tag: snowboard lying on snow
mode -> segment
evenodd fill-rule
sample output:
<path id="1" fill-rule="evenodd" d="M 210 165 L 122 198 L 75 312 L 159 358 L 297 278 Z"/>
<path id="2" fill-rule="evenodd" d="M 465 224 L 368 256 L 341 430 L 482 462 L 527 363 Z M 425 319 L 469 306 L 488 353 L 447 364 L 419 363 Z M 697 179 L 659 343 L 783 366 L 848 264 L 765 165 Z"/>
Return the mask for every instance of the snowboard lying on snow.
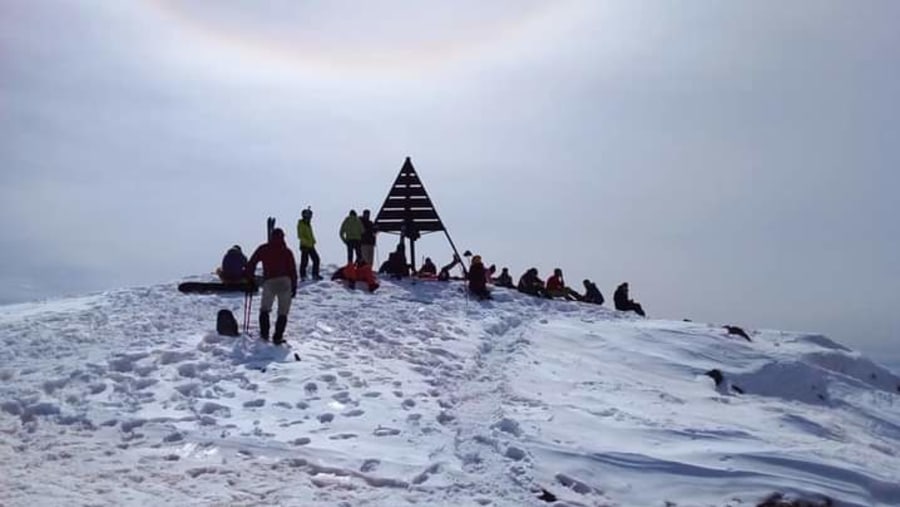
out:
<path id="1" fill-rule="evenodd" d="M 178 285 L 178 290 L 183 293 L 189 293 L 210 294 L 228 292 L 233 292 L 254 293 L 258 292 L 258 286 L 250 283 L 198 282 L 184 282 Z"/>

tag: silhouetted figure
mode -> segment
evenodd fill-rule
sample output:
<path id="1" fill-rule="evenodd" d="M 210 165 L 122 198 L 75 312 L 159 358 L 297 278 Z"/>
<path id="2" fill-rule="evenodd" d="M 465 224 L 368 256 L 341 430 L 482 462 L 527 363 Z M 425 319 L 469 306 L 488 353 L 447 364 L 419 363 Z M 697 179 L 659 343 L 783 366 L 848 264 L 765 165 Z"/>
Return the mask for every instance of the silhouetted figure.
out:
<path id="1" fill-rule="evenodd" d="M 614 294 L 614 304 L 616 309 L 622 311 L 633 311 L 641 316 L 645 316 L 645 313 L 641 305 L 629 298 L 629 286 L 626 281 L 618 286 Z"/>
<path id="2" fill-rule="evenodd" d="M 427 278 L 435 277 L 437 274 L 437 269 L 430 257 L 426 257 L 424 262 L 418 273 L 418 277 Z"/>
<path id="3" fill-rule="evenodd" d="M 495 285 L 499 287 L 514 288 L 513 282 L 507 267 L 502 267 L 500 275 L 498 275 L 494 282 Z"/>
<path id="4" fill-rule="evenodd" d="M 603 304 L 605 300 L 602 294 L 594 283 L 587 279 L 586 278 L 583 282 L 585 290 L 585 294 L 583 295 L 581 300 L 584 302 L 601 305 Z"/>
<path id="5" fill-rule="evenodd" d="M 438 280 L 443 281 L 448 281 L 450 278 L 450 271 L 455 267 L 462 264 L 461 258 L 456 254 L 454 254 L 452 262 L 442 267 L 438 274 Z"/>
<path id="6" fill-rule="evenodd" d="M 221 267 L 216 271 L 223 283 L 241 283 L 246 279 L 245 274 L 247 259 L 241 250 L 240 245 L 234 245 L 227 251 L 222 260 Z"/>
<path id="7" fill-rule="evenodd" d="M 387 274 L 396 279 L 398 279 L 409 276 L 410 272 L 410 268 L 406 258 L 404 245 L 402 241 L 397 246 L 396 250 L 390 254 L 388 258 L 379 268 L 379 273 L 383 274 Z"/>
<path id="8" fill-rule="evenodd" d="M 468 287 L 470 292 L 480 300 L 492 299 L 490 292 L 487 288 L 487 271 L 483 263 L 480 255 L 473 256 L 468 275 Z"/>
<path id="9" fill-rule="evenodd" d="M 316 241 L 311 224 L 313 213 L 309 207 L 301 211 L 301 218 L 297 224 L 297 233 L 300 245 L 300 249 L 301 257 L 299 269 L 299 274 L 301 281 L 306 280 L 307 276 L 307 267 L 310 260 L 312 260 L 312 278 L 315 280 L 322 280 L 319 271 L 320 258 L 315 248 Z"/>
<path id="10" fill-rule="evenodd" d="M 517 290 L 523 293 L 535 296 L 539 296 L 546 297 L 546 292 L 544 282 L 538 276 L 538 269 L 532 267 L 523 274 L 520 278 L 517 285 Z"/>
<path id="11" fill-rule="evenodd" d="M 355 210 L 350 209 L 348 216 L 344 220 L 340 228 L 339 236 L 345 244 L 347 248 L 347 263 L 350 264 L 354 262 L 354 252 L 356 260 L 362 258 L 361 247 L 361 241 L 363 233 L 363 226 L 362 222 L 357 215 Z"/>
<path id="12" fill-rule="evenodd" d="M 370 218 L 370 210 L 365 209 L 360 219 L 362 226 L 362 233 L 360 241 L 360 248 L 362 259 L 371 266 L 374 262 L 374 253 L 376 242 L 376 230 L 374 225 Z"/>
<path id="13" fill-rule="evenodd" d="M 550 298 L 562 297 L 569 301 L 578 300 L 581 298 L 579 294 L 570 288 L 566 286 L 563 278 L 563 274 L 561 268 L 554 268 L 554 274 L 547 280 L 546 287 L 546 293 Z"/>
<path id="14" fill-rule="evenodd" d="M 297 283 L 297 273 L 295 261 L 292 253 L 285 243 L 283 230 L 275 227 L 268 242 L 259 246 L 248 261 L 246 272 L 247 276 L 253 277 L 256 266 L 261 261 L 263 265 L 263 292 L 261 300 L 259 318 L 260 335 L 263 340 L 268 340 L 270 323 L 269 314 L 276 298 L 278 301 L 278 315 L 272 343 L 278 344 L 282 343 L 292 299 L 296 295 Z"/>
<path id="15" fill-rule="evenodd" d="M 726 325 L 722 326 L 727 330 L 728 334 L 734 335 L 742 337 L 749 342 L 753 342 L 752 341 L 748 334 L 740 327 L 732 325 Z"/>

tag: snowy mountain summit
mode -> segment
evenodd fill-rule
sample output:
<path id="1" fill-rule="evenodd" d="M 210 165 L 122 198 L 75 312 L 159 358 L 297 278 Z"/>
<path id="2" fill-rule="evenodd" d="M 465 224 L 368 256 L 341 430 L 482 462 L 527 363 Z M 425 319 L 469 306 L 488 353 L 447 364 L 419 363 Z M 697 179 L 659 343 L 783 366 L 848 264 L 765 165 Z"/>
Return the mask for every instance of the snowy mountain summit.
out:
<path id="1" fill-rule="evenodd" d="M 290 347 L 276 347 L 245 337 L 226 337 L 215 334 L 216 311 L 227 307 L 240 319 L 244 295 L 182 295 L 170 284 L 39 303 L 0 307 L 0 504 L 8 506 L 61 505 L 253 505 L 740 506 L 757 506 L 776 493 L 769 505 L 900 506 L 900 377 L 823 336 L 752 330 L 748 341 L 712 324 L 645 319 L 593 305 L 539 299 L 498 288 L 494 302 L 468 301 L 459 283 L 384 282 L 374 295 L 327 281 L 302 286 L 292 308 L 286 336 Z"/>

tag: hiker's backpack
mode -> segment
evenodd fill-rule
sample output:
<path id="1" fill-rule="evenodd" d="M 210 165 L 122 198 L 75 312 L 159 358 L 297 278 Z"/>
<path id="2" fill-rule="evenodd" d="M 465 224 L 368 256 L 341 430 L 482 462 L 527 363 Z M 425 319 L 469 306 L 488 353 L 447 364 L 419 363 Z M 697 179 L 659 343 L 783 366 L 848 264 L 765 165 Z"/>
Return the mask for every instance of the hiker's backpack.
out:
<path id="1" fill-rule="evenodd" d="M 217 320 L 217 332 L 219 335 L 230 336 L 239 336 L 238 324 L 232 312 L 226 309 L 223 309 L 218 311 Z"/>

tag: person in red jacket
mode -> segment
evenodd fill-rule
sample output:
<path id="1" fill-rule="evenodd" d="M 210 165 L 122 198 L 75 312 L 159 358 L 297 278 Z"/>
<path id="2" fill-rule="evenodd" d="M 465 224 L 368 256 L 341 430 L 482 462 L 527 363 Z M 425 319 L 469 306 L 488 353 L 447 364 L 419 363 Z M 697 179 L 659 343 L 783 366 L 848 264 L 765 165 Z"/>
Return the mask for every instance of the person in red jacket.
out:
<path id="1" fill-rule="evenodd" d="M 547 295 L 552 298 L 559 297 L 563 297 L 570 301 L 580 299 L 580 295 L 570 288 L 566 286 L 563 278 L 563 274 L 561 268 L 554 268 L 554 274 L 547 280 L 546 289 Z"/>
<path id="2" fill-rule="evenodd" d="M 297 282 L 297 271 L 294 256 L 285 243 L 283 229 L 275 228 L 268 242 L 259 246 L 248 261 L 247 268 L 247 275 L 252 278 L 258 263 L 263 262 L 263 289 L 259 319 L 260 336 L 264 340 L 268 340 L 269 336 L 270 322 L 269 314 L 276 298 L 278 302 L 278 315 L 273 336 L 273 343 L 278 344 L 283 343 L 283 336 L 292 299 L 296 296 Z"/>

